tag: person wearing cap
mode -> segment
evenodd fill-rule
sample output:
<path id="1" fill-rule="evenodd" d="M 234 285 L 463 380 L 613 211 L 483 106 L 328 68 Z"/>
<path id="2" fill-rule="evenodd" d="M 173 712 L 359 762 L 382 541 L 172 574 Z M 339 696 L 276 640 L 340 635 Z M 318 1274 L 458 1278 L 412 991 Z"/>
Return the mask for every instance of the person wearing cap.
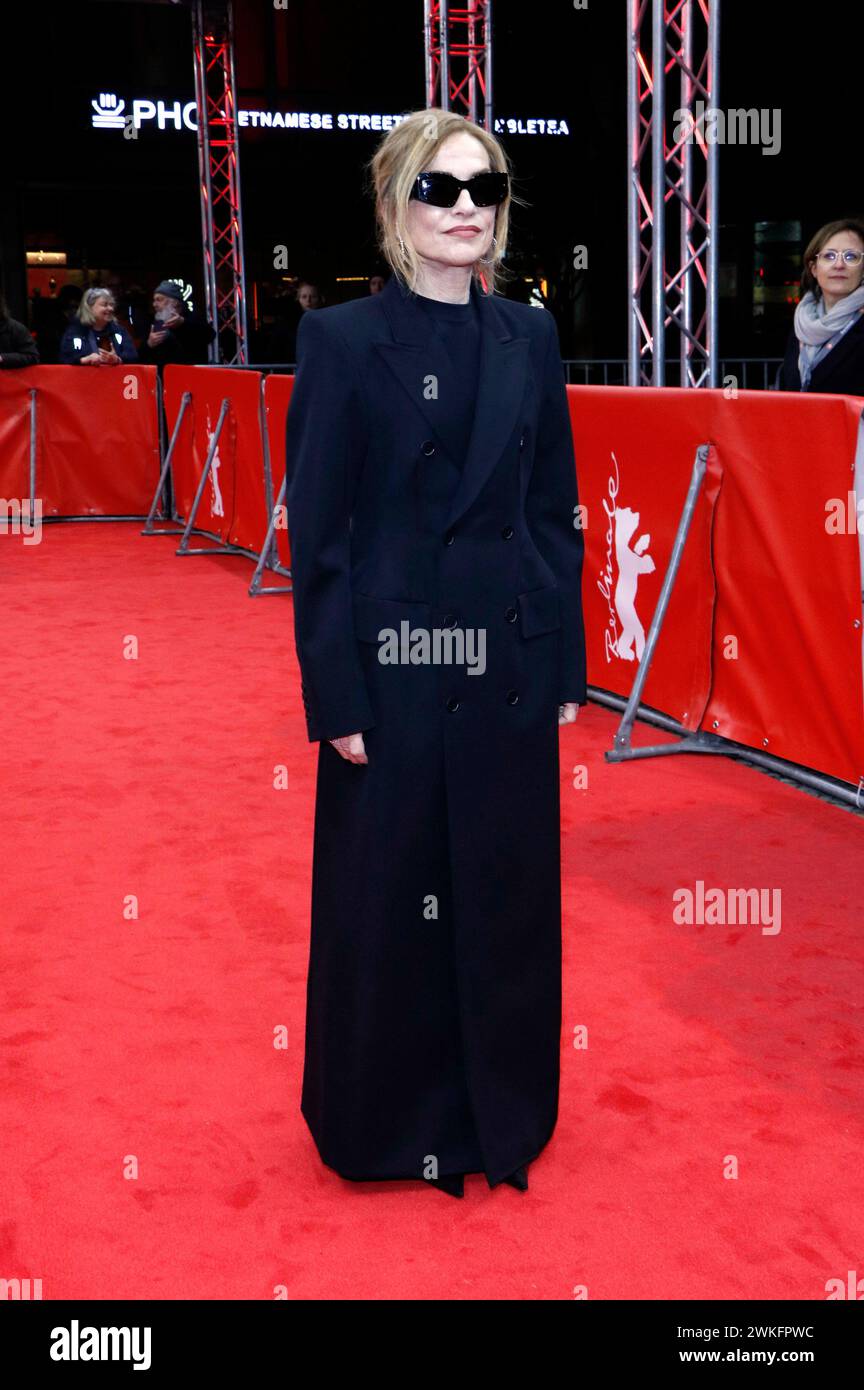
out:
<path id="1" fill-rule="evenodd" d="M 208 345 L 216 335 L 213 327 L 205 320 L 191 314 L 183 301 L 183 291 L 180 285 L 169 280 L 162 280 L 153 293 L 154 320 L 146 340 L 141 344 L 141 357 L 143 361 L 157 365 L 172 363 L 196 364 L 206 362 Z"/>

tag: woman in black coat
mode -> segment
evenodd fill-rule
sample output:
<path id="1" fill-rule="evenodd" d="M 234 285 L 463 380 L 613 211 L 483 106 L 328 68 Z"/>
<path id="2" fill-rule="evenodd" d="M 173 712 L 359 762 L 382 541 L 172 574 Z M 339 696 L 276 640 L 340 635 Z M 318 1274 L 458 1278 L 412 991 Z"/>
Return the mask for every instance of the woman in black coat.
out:
<path id="1" fill-rule="evenodd" d="M 394 272 L 381 294 L 303 315 L 298 335 L 298 366 L 287 426 L 288 501 L 297 648 L 309 741 L 319 741 L 304 1079 L 301 1106 L 323 1161 L 349 1180 L 424 1179 L 459 1197 L 466 1172 L 526 1189 L 526 1167 L 548 1142 L 557 1120 L 561 1018 L 561 925 L 558 724 L 572 722 L 587 697 L 581 587 L 583 552 L 571 431 L 557 333 L 552 315 L 483 291 L 505 251 L 510 197 L 507 158 L 494 136 L 460 116 L 433 109 L 411 114 L 384 137 L 372 162 L 381 246 Z"/>
<path id="2" fill-rule="evenodd" d="M 803 259 L 802 294 L 778 380 L 779 389 L 785 390 L 864 395 L 864 223 L 855 218 L 828 223 L 815 234 L 805 251 Z"/>

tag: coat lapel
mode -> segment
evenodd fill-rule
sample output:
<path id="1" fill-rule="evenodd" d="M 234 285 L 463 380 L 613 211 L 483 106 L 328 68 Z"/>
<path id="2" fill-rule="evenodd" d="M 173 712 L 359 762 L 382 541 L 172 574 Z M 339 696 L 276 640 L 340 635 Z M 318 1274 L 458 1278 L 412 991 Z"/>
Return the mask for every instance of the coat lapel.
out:
<path id="1" fill-rule="evenodd" d="M 498 462 L 517 421 L 527 381 L 528 337 L 513 337 L 496 306 L 494 296 L 482 294 L 472 280 L 471 294 L 477 304 L 480 322 L 480 356 L 477 395 L 471 436 L 457 489 L 451 501 L 447 522 L 448 529 L 470 507 Z M 444 344 L 423 308 L 415 302 L 395 273 L 380 295 L 393 335 L 393 340 L 376 340 L 374 344 L 425 419 L 431 434 L 436 435 L 452 457 L 460 446 L 450 429 L 450 422 L 441 404 L 456 385 L 454 370 Z M 432 373 L 438 378 L 438 401 L 430 402 L 424 396 L 424 380 Z"/>

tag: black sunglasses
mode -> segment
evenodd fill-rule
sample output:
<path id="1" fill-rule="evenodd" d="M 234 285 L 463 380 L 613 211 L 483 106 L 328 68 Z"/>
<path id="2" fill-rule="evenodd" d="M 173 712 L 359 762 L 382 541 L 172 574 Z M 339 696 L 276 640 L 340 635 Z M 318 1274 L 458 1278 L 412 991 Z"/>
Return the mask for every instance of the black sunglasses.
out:
<path id="1" fill-rule="evenodd" d="M 509 191 L 509 176 L 503 172 L 481 172 L 466 180 L 460 180 L 451 174 L 441 171 L 432 171 L 420 174 L 415 181 L 410 198 L 438 207 L 451 208 L 455 205 L 463 189 L 467 189 L 475 206 L 484 207 L 502 204 Z"/>

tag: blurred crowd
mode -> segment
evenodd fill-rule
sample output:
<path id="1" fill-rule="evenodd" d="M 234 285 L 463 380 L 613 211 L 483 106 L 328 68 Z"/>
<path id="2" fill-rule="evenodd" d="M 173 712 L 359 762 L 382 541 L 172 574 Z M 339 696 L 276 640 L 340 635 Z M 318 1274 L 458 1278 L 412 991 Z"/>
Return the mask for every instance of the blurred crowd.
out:
<path id="1" fill-rule="evenodd" d="M 165 279 L 149 295 L 140 287 L 124 292 L 117 282 L 82 288 L 68 284 L 47 297 L 35 292 L 30 302 L 30 327 L 11 317 L 0 295 L 0 368 L 22 368 L 42 362 L 97 367 L 137 362 L 200 364 L 209 360 L 217 329 L 189 306 L 190 287 Z M 785 355 L 774 384 L 776 390 L 864 395 L 864 219 L 853 217 L 828 222 L 813 235 L 803 254 L 801 295 L 788 336 Z M 255 365 L 294 367 L 297 331 L 302 315 L 326 306 L 323 288 L 312 279 L 283 280 L 260 289 L 267 308 L 249 325 L 248 362 Z M 231 363 L 237 344 L 229 330 L 220 325 L 217 360 Z M 377 294 L 385 287 L 386 274 L 378 269 L 356 285 L 361 294 Z"/>
<path id="2" fill-rule="evenodd" d="M 36 290 L 30 300 L 30 327 L 11 317 L 0 296 L 0 368 L 18 368 L 41 364 L 101 367 L 140 362 L 162 366 L 169 363 L 202 364 L 209 360 L 217 329 L 189 306 L 189 288 L 171 280 L 162 280 L 149 295 L 137 288 L 127 292 L 112 284 L 93 285 L 87 288 L 67 283 L 47 297 Z M 292 366 L 295 362 L 297 328 L 303 313 L 324 307 L 326 301 L 320 285 L 299 277 L 274 296 L 260 328 L 250 328 L 250 362 Z M 219 360 L 231 361 L 235 346 L 233 335 L 223 328 L 220 333 Z M 365 282 L 364 291 L 372 295 L 384 288 L 385 276 L 376 272 Z"/>

